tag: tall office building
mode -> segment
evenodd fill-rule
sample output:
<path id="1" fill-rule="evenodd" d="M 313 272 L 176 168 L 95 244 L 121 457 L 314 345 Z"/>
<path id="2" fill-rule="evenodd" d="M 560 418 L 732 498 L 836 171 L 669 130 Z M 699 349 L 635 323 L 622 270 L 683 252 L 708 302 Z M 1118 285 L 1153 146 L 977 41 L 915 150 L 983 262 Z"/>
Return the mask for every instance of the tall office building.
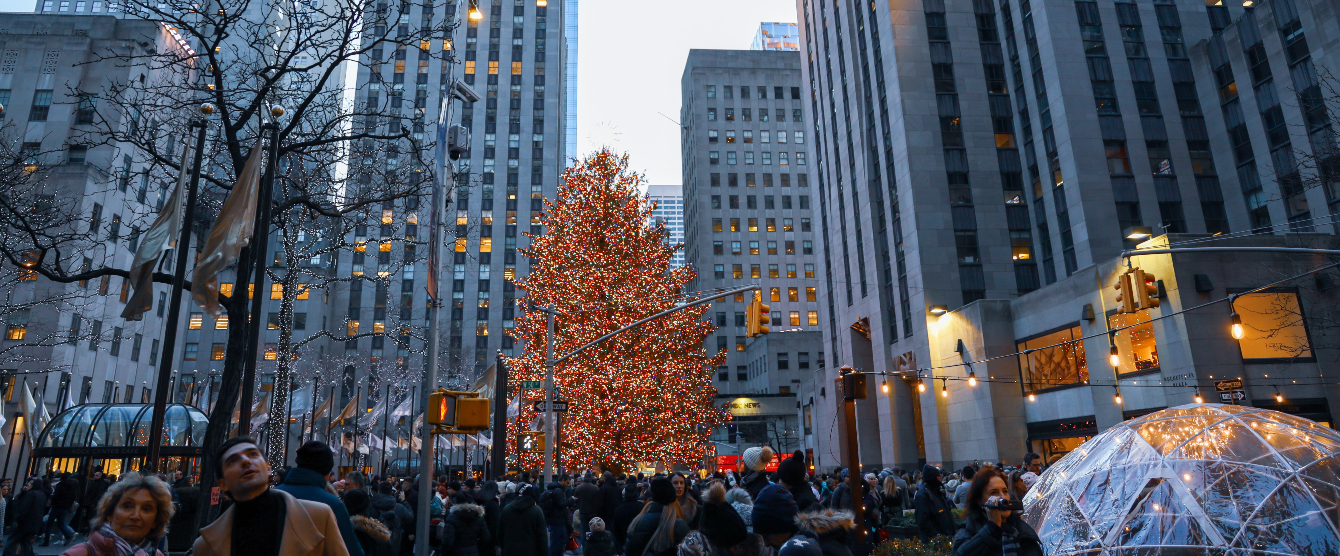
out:
<path id="1" fill-rule="evenodd" d="M 765 22 L 760 24 L 751 44 L 750 50 L 769 50 L 800 51 L 798 27 L 795 23 Z"/>
<path id="2" fill-rule="evenodd" d="M 682 245 L 684 241 L 684 198 L 682 194 L 682 186 L 666 185 L 649 185 L 647 195 L 648 201 L 653 202 L 652 217 L 658 221 L 664 224 L 669 233 L 666 243 L 672 247 L 681 246 L 672 258 L 671 267 L 676 268 L 685 265 L 684 251 Z"/>
<path id="3" fill-rule="evenodd" d="M 1330 139 L 1323 133 L 1288 135 L 1285 122 L 1305 120 L 1305 114 L 1278 101 L 1290 87 L 1270 84 L 1270 65 L 1299 92 L 1317 90 L 1305 41 L 1333 42 L 1335 33 L 1322 22 L 1334 21 L 1334 9 L 1327 2 L 1257 1 L 1256 12 L 1287 13 L 1259 36 L 1226 30 L 1252 20 L 1251 2 L 1167 1 L 1147 3 L 1052 0 L 925 0 L 839 7 L 826 1 L 799 1 L 809 97 L 805 103 L 815 138 L 815 177 L 820 216 L 823 285 L 832 376 L 843 365 L 879 372 L 907 371 L 972 361 L 972 350 L 940 350 L 936 326 L 940 316 L 979 300 L 1010 300 L 1047 287 L 1135 246 L 1142 232 L 1211 234 L 1265 228 L 1272 222 L 1297 221 L 1296 231 L 1333 199 L 1324 188 L 1306 191 L 1297 185 L 1293 146 Z M 951 402 L 906 396 L 915 383 L 890 380 L 893 393 L 860 403 L 863 460 L 905 464 L 953 452 L 965 426 L 980 431 L 984 415 L 942 411 Z M 1237 82 L 1253 82 L 1260 110 L 1239 107 Z M 918 418 L 915 434 L 904 425 Z"/>
<path id="4" fill-rule="evenodd" d="M 799 54 L 791 52 L 702 50 L 691 49 L 682 78 L 682 136 L 686 261 L 699 272 L 689 289 L 696 291 L 719 290 L 749 284 L 761 284 L 764 303 L 770 305 L 772 330 L 818 330 L 820 322 L 816 275 L 815 218 L 808 135 L 810 127 L 804 118 Z M 708 315 L 719 328 L 706 347 L 709 352 L 726 351 L 728 360 L 717 372 L 717 388 L 724 393 L 742 393 L 754 374 L 763 372 L 746 358 L 745 309 L 752 296 L 740 295 L 714 304 Z M 794 354 L 797 361 L 807 361 L 823 354 L 808 351 Z M 773 346 L 772 352 L 791 353 Z"/>

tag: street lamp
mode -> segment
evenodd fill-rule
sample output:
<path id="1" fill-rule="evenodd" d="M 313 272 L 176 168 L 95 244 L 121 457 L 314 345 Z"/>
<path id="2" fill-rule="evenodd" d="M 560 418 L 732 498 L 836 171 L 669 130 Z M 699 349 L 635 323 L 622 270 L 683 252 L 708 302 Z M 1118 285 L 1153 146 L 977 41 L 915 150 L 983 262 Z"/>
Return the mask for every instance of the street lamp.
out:
<path id="1" fill-rule="evenodd" d="M 1152 228 L 1143 226 L 1135 226 L 1126 228 L 1123 232 L 1123 236 L 1127 239 L 1132 240 L 1143 240 L 1152 237 L 1153 233 Z"/>
<path id="2" fill-rule="evenodd" d="M 933 305 L 930 310 L 930 313 L 934 315 L 939 316 L 946 314 L 948 311 L 947 306 L 943 305 Z"/>

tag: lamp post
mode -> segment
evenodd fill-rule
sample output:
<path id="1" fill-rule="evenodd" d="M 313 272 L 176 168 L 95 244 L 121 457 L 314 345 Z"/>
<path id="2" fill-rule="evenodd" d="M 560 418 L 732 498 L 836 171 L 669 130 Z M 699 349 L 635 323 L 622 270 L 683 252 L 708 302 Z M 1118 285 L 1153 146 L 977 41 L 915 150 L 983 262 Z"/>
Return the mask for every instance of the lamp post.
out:
<path id="1" fill-rule="evenodd" d="M 174 255 L 175 265 L 167 319 L 164 323 L 164 346 L 160 362 L 155 392 L 145 465 L 147 471 L 152 472 L 157 469 L 163 437 L 163 426 L 167 402 L 167 385 L 173 364 L 181 307 L 181 299 L 183 290 L 195 212 L 197 204 L 197 190 L 202 170 L 203 154 L 207 132 L 205 119 L 215 111 L 214 104 L 205 103 L 199 106 L 200 117 L 193 120 L 190 125 L 197 133 L 192 172 L 188 186 L 185 211 L 182 217 L 180 233 Z"/>
<path id="2" fill-rule="evenodd" d="M 270 131 L 270 141 L 266 173 L 259 187 L 256 216 L 252 238 L 254 269 L 253 289 L 246 350 L 243 354 L 246 358 L 242 381 L 241 406 L 239 410 L 239 435 L 249 435 L 253 395 L 253 385 L 257 363 L 256 358 L 260 330 L 264 326 L 262 308 L 264 296 L 266 257 L 272 208 L 273 186 L 278 155 L 279 131 L 278 119 L 284 115 L 284 109 L 279 106 L 272 106 L 269 111 L 272 119 L 263 125 L 261 129 Z M 275 388 L 285 388 L 283 384 Z"/>

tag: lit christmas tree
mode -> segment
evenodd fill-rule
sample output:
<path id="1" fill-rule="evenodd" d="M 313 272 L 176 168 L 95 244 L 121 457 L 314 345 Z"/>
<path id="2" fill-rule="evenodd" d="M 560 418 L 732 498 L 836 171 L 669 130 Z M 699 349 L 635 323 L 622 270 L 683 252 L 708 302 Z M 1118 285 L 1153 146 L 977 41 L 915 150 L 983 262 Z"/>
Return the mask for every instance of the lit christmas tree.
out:
<path id="1" fill-rule="evenodd" d="M 533 263 L 528 278 L 513 280 L 527 295 L 519 303 L 521 315 L 510 335 L 525 344 L 525 353 L 509 361 L 509 392 L 518 392 L 522 381 L 544 380 L 548 316 L 528 305 L 557 307 L 555 357 L 559 357 L 609 332 L 677 305 L 685 286 L 696 274 L 688 267 L 670 270 L 673 249 L 662 242 L 666 233 L 662 226 L 649 226 L 652 208 L 639 191 L 640 176 L 629 171 L 627 155 L 617 156 L 605 149 L 566 170 L 556 199 L 546 200 L 545 234 L 532 237 L 531 247 L 522 251 Z M 713 371 L 724 359 L 724 354 L 706 355 L 702 342 L 716 327 L 702 318 L 709 305 L 702 305 L 671 314 L 622 333 L 556 366 L 555 379 L 559 399 L 568 400 L 568 413 L 562 417 L 558 457 L 567 470 L 594 467 L 622 470 L 640 462 L 694 465 L 710 453 L 708 437 L 712 429 L 725 423 L 730 415 L 714 403 Z M 515 431 L 531 430 L 540 417 L 525 403 L 509 434 L 515 454 Z M 542 454 L 521 454 L 521 468 L 542 466 Z"/>

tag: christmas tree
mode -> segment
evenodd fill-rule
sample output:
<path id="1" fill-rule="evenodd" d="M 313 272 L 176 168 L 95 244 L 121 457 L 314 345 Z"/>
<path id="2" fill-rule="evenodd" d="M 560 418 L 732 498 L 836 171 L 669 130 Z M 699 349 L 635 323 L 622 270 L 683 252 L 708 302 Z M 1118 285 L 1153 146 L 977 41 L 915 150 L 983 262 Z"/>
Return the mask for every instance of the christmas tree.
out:
<path id="1" fill-rule="evenodd" d="M 621 327 L 669 309 L 682 302 L 684 286 L 696 275 L 691 268 L 669 269 L 674 249 L 664 243 L 664 226 L 650 225 L 652 208 L 639 191 L 640 176 L 628 170 L 628 158 L 602 150 L 571 166 L 563 175 L 556 199 L 545 200 L 544 234 L 531 236 L 531 247 L 521 252 L 532 261 L 528 277 L 513 280 L 527 295 L 519 301 L 521 315 L 510 335 L 526 345 L 523 355 L 509 360 L 509 392 L 518 392 L 522 382 L 544 379 L 548 315 L 530 307 L 556 307 L 555 357 L 559 357 Z M 568 412 L 561 419 L 557 458 L 566 469 L 598 468 L 623 470 L 640 461 L 693 465 L 709 454 L 708 437 L 712 429 L 725 423 L 729 414 L 714 405 L 713 371 L 724 359 L 724 354 L 706 355 L 702 342 L 716 328 L 703 318 L 707 304 L 670 314 L 619 334 L 555 366 L 557 395 L 568 402 Z M 540 430 L 541 416 L 524 404 L 508 435 L 515 443 L 515 431 Z M 522 469 L 542 465 L 541 454 L 520 454 Z"/>

